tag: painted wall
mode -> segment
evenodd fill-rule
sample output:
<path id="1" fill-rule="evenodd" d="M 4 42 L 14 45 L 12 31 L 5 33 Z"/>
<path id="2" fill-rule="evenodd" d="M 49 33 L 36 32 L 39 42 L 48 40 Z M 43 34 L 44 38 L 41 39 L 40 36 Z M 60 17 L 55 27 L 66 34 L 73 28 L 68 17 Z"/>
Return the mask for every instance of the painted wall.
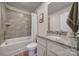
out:
<path id="1" fill-rule="evenodd" d="M 38 19 L 38 31 L 37 29 L 38 33 L 36 34 L 41 35 L 47 35 L 48 27 L 48 4 L 50 4 L 45 2 L 40 6 L 39 7 L 36 11 Z M 42 23 L 39 22 L 39 15 L 42 13 L 44 13 L 44 22 Z"/>
<path id="2" fill-rule="evenodd" d="M 6 26 L 5 24 L 6 28 L 5 35 L 5 39 L 19 37 L 27 36 L 31 35 L 31 15 L 26 14 L 19 12 L 7 9 L 7 20 L 5 22 Z"/>

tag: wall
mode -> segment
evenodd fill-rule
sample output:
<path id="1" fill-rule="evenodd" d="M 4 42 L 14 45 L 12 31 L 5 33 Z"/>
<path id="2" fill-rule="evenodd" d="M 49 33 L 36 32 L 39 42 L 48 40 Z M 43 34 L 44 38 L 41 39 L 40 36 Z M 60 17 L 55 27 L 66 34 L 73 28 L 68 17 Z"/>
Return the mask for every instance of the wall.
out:
<path id="1" fill-rule="evenodd" d="M 78 4 L 78 21 L 79 19 L 79 2 Z M 78 22 L 79 24 L 79 21 Z M 78 32 L 79 32 L 79 31 L 78 30 Z"/>
<path id="2" fill-rule="evenodd" d="M 18 12 L 14 10 L 7 9 L 7 20 L 5 22 L 6 26 L 5 24 L 6 28 L 5 35 L 5 39 L 19 37 L 27 36 L 31 35 L 31 15 L 25 14 L 21 12 Z"/>
<path id="3" fill-rule="evenodd" d="M 78 21 L 79 19 L 79 2 L 78 4 Z M 78 22 L 79 24 L 79 21 Z M 78 32 L 79 32 L 79 31 L 78 30 Z"/>
<path id="4" fill-rule="evenodd" d="M 2 3 L 0 3 L 0 43 L 1 45 L 4 41 L 4 32 L 5 28 L 4 23 L 6 17 L 5 16 L 5 5 Z"/>
<path id="5" fill-rule="evenodd" d="M 78 15 L 79 15 L 79 2 L 78 4 Z M 78 20 L 79 20 L 79 16 L 78 16 Z M 77 22 L 79 23 L 79 21 Z"/>
<path id="6" fill-rule="evenodd" d="M 36 11 L 38 19 L 38 30 L 37 28 L 38 35 L 47 35 L 48 27 L 48 4 L 50 3 L 45 2 L 40 6 L 39 7 Z M 42 23 L 39 22 L 39 15 L 42 13 L 44 13 L 44 22 Z"/>
<path id="7" fill-rule="evenodd" d="M 68 25 L 66 23 L 68 15 L 70 11 L 71 6 L 70 6 L 66 8 L 54 13 L 49 16 L 50 18 L 50 31 L 66 31 L 64 32 L 70 31 L 70 29 Z"/>

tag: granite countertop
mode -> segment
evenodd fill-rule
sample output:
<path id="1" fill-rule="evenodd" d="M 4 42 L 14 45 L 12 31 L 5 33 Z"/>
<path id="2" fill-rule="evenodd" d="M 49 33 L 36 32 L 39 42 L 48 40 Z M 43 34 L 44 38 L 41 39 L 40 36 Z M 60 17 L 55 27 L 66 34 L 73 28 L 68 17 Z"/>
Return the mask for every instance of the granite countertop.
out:
<path id="1" fill-rule="evenodd" d="M 48 40 L 51 40 L 74 48 L 77 48 L 77 39 L 74 38 L 67 38 L 66 36 L 44 36 L 44 35 L 40 37 L 44 37 L 44 38 L 47 38 Z M 40 35 L 39 35 L 40 36 Z"/>

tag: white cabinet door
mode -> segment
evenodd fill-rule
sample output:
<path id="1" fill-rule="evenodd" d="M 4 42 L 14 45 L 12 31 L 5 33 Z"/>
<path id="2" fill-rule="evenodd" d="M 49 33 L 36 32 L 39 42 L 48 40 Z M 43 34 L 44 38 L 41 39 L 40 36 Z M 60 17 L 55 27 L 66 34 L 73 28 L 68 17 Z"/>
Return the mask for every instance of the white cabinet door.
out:
<path id="1" fill-rule="evenodd" d="M 38 44 L 37 49 L 37 56 L 45 56 L 46 55 L 46 51 L 45 47 L 41 46 L 43 45 Z"/>
<path id="2" fill-rule="evenodd" d="M 47 56 L 57 56 L 55 53 L 47 49 Z"/>
<path id="3" fill-rule="evenodd" d="M 45 48 L 46 46 L 46 39 L 45 39 L 38 37 L 37 40 L 37 42 L 44 46 Z"/>

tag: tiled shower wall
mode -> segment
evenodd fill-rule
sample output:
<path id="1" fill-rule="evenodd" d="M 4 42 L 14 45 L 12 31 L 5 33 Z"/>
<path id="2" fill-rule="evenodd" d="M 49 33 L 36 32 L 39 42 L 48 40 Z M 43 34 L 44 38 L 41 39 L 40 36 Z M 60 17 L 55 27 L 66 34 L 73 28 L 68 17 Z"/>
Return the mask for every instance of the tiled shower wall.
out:
<path id="1" fill-rule="evenodd" d="M 6 28 L 5 35 L 5 39 L 19 37 L 27 36 L 31 35 L 31 15 L 25 14 L 18 12 L 10 10 L 7 10 L 7 19 L 5 23 Z"/>
<path id="2" fill-rule="evenodd" d="M 5 41 L 4 38 L 4 31 L 5 27 L 4 23 L 6 18 L 5 15 L 5 7 L 4 3 L 0 3 L 0 45 Z"/>

